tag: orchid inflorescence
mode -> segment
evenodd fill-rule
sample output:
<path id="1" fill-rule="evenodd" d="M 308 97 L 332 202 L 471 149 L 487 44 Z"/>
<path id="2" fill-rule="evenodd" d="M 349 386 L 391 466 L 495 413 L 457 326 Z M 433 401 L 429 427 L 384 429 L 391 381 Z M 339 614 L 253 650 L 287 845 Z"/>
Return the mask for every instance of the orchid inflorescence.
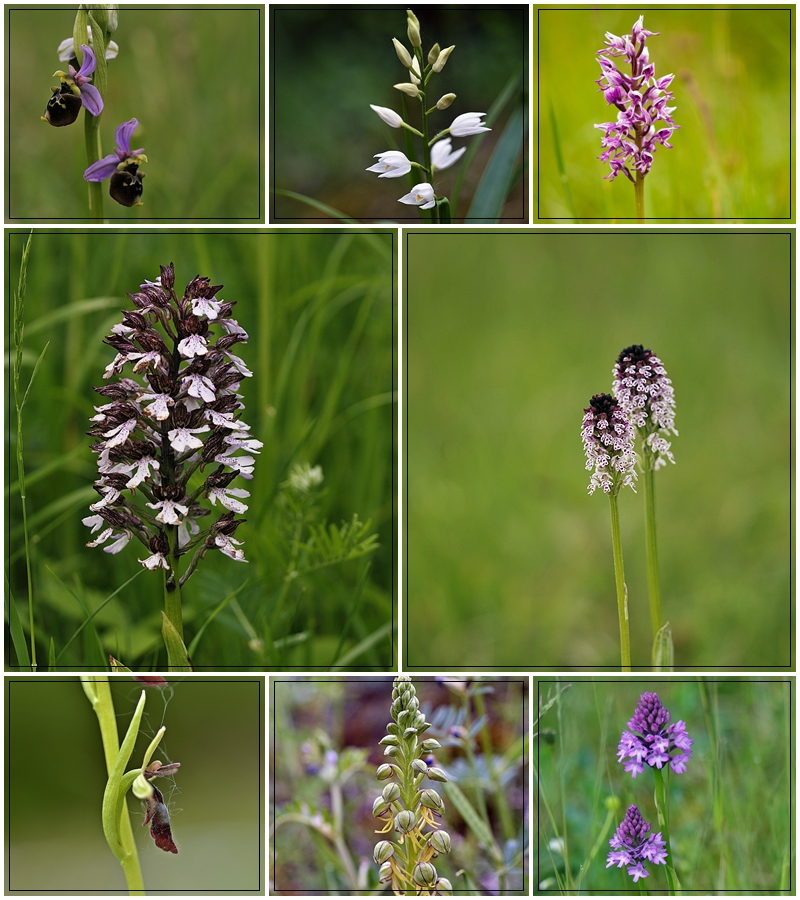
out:
<path id="1" fill-rule="evenodd" d="M 62 40 L 57 49 L 59 60 L 69 63 L 67 72 L 59 70 L 53 74 L 60 79 L 60 86 L 51 88 L 52 94 L 42 119 L 55 127 L 67 126 L 76 121 L 82 107 L 86 111 L 86 115 L 92 117 L 87 126 L 87 151 L 90 163 L 82 176 L 89 183 L 110 179 L 110 197 L 125 207 L 140 206 L 143 189 L 143 173 L 139 172 L 139 166 L 148 160 L 142 149 L 130 151 L 130 139 L 139 122 L 134 118 L 120 124 L 116 130 L 116 147 L 113 153 L 100 159 L 99 118 L 104 109 L 107 62 L 117 57 L 120 46 L 109 38 L 118 28 L 119 14 L 117 4 L 81 6 L 77 14 L 73 37 Z M 84 35 L 88 43 L 77 39 L 78 34 Z"/>
<path id="2" fill-rule="evenodd" d="M 603 132 L 601 161 L 609 163 L 611 170 L 606 178 L 613 181 L 618 174 L 623 174 L 634 184 L 644 178 L 650 171 L 657 145 L 672 149 L 669 141 L 673 132 L 679 128 L 671 116 L 677 107 L 667 105 L 675 99 L 668 89 L 674 79 L 673 73 L 656 79 L 654 63 L 650 62 L 646 38 L 660 33 L 645 30 L 641 15 L 629 35 L 619 36 L 609 33 L 605 35 L 606 47 L 598 51 L 598 61 L 602 70 L 602 76 L 597 82 L 608 104 L 618 110 L 616 121 L 594 125 Z M 623 58 L 630 67 L 630 74 L 620 70 L 614 62 L 613 58 Z"/>
<path id="3" fill-rule="evenodd" d="M 249 508 L 242 501 L 250 492 L 231 485 L 236 477 L 252 479 L 254 458 L 263 444 L 248 435 L 249 427 L 240 417 L 244 406 L 238 391 L 241 380 L 252 375 L 244 362 L 230 351 L 235 344 L 248 341 L 247 332 L 230 316 L 235 303 L 216 298 L 221 287 L 198 275 L 190 281 L 180 298 L 174 288 L 174 266 L 168 265 L 154 282 L 146 281 L 130 297 L 136 309 L 123 312 L 123 319 L 103 341 L 117 352 L 102 376 L 110 383 L 94 390 L 110 401 L 96 408 L 90 435 L 97 437 L 98 479 L 94 486 L 101 498 L 89 507 L 93 514 L 82 520 L 97 535 L 87 546 L 104 545 L 105 552 L 117 553 L 135 536 L 147 549 L 147 555 L 138 561 L 147 569 L 165 568 L 168 582 L 174 586 L 176 558 L 194 552 L 179 585 L 183 585 L 209 550 L 217 550 L 235 561 L 246 561 L 235 531 L 246 520 L 234 518 Z M 201 520 L 212 512 L 199 502 L 204 499 L 224 510 L 210 525 L 201 529 Z M 127 366 L 143 381 L 122 374 Z M 213 340 L 213 329 L 218 327 L 223 334 Z M 206 467 L 214 469 L 202 477 Z"/>
<path id="4" fill-rule="evenodd" d="M 439 876 L 432 860 L 440 854 L 449 854 L 451 845 L 450 835 L 439 828 L 434 817 L 444 815 L 444 804 L 436 789 L 421 787 L 426 778 L 438 782 L 447 782 L 447 774 L 435 765 L 431 753 L 441 746 L 438 741 L 421 737 L 431 726 L 420 711 L 415 689 L 408 675 L 399 675 L 394 679 L 391 709 L 392 722 L 387 725 L 387 734 L 380 742 L 391 761 L 380 766 L 376 774 L 377 779 L 388 782 L 373 805 L 373 815 L 386 822 L 378 834 L 393 834 L 394 840 L 382 839 L 375 845 L 373 857 L 379 868 L 380 883 L 390 883 L 395 895 L 413 894 L 426 896 L 451 894 L 452 886 L 448 879 Z"/>
<path id="5" fill-rule="evenodd" d="M 484 112 L 466 112 L 455 117 L 450 126 L 429 139 L 428 116 L 435 112 L 448 109 L 456 98 L 455 93 L 445 93 L 434 102 L 430 96 L 429 83 L 433 75 L 441 73 L 455 45 L 442 49 L 437 42 L 430 49 L 426 57 L 423 51 L 419 20 L 411 10 L 407 10 L 407 35 L 412 48 L 411 53 L 404 44 L 393 37 L 394 48 L 400 62 L 407 71 L 408 80 L 393 86 L 408 97 L 420 101 L 422 130 L 415 128 L 402 116 L 390 108 L 370 104 L 371 108 L 390 128 L 403 128 L 423 140 L 423 162 L 411 159 L 401 150 L 389 150 L 374 155 L 378 161 L 367 169 L 383 178 L 395 178 L 408 174 L 413 169 L 419 169 L 422 180 L 411 188 L 398 202 L 419 207 L 424 210 L 433 209 L 447 198 L 437 198 L 433 184 L 435 173 L 450 167 L 462 157 L 467 148 L 453 149 L 451 138 L 468 136 L 490 131 L 483 122 Z"/>

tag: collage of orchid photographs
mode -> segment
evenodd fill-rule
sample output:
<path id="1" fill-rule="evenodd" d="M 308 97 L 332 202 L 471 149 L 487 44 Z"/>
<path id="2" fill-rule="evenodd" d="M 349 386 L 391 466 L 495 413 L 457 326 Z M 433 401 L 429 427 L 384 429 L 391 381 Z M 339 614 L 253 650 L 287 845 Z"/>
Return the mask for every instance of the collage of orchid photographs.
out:
<path id="1" fill-rule="evenodd" d="M 447 5 L 139 2 L 94 5 L 4 2 L 4 539 L 4 897 L 426 896 L 797 896 L 796 761 L 796 4 L 553 4 L 465 2 Z"/>

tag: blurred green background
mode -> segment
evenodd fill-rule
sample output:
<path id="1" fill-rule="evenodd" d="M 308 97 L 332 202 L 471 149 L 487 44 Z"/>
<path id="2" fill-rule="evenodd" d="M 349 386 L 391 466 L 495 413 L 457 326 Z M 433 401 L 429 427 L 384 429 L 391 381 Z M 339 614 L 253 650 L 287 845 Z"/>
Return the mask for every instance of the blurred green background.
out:
<path id="1" fill-rule="evenodd" d="M 581 880 L 582 894 L 639 893 L 625 869 L 605 868 L 609 841 L 631 803 L 635 803 L 655 834 L 660 831 L 653 796 L 654 777 L 647 768 L 634 780 L 617 760 L 617 745 L 643 691 L 655 691 L 669 711 L 672 723 L 682 719 L 693 742 L 693 755 L 684 774 L 667 773 L 670 842 L 682 888 L 688 893 L 777 895 L 780 889 L 791 894 L 794 851 L 792 824 L 794 758 L 792 718 L 794 680 L 715 679 L 625 681 L 572 679 L 563 683 L 538 681 L 540 709 L 564 687 L 570 685 L 534 727 L 539 784 L 535 783 L 539 862 L 533 867 L 537 893 L 558 894 L 556 871 L 563 881 L 568 861 L 574 882 Z M 643 883 L 651 894 L 668 894 L 664 866 L 645 866 L 651 874 Z M 606 800 L 617 796 L 620 806 L 609 815 Z M 596 840 L 600 845 L 590 867 L 586 864 Z M 554 841 L 564 840 L 566 853 Z"/>
<path id="2" fill-rule="evenodd" d="M 661 33 L 646 42 L 658 78 L 674 72 L 675 122 L 681 128 L 673 134 L 673 150 L 659 147 L 645 185 L 648 219 L 749 220 L 795 221 L 792 205 L 794 158 L 791 144 L 794 128 L 791 88 L 795 78 L 794 6 L 769 7 L 618 9 L 604 7 L 564 9 L 538 8 L 534 10 L 534 45 L 537 49 L 537 122 L 539 165 L 534 190 L 538 195 L 535 215 L 542 220 L 629 220 L 635 218 L 634 187 L 623 175 L 612 182 L 603 179 L 611 169 L 599 161 L 601 132 L 592 126 L 616 119 L 616 111 L 606 103 L 595 82 L 601 76 L 595 53 L 604 46 L 604 33 L 627 34 L 642 11 L 646 29 Z M 555 143 L 562 154 L 564 183 Z"/>
<path id="3" fill-rule="evenodd" d="M 147 8 L 122 6 L 114 39 L 119 46 L 119 56 L 109 62 L 108 87 L 100 128 L 103 155 L 112 153 L 117 125 L 134 117 L 141 121 L 132 139 L 132 149 L 145 148 L 143 208 L 124 208 L 108 197 L 108 181 L 103 183 L 105 214 L 110 222 L 185 221 L 229 221 L 256 224 L 264 221 L 263 197 L 264 67 L 263 58 L 264 6 Z M 9 80 L 6 131 L 8 142 L 6 212 L 11 221 L 48 221 L 88 219 L 88 190 L 82 176 L 86 166 L 83 113 L 73 125 L 55 128 L 40 121 L 53 87 L 60 82 L 51 76 L 57 69 L 68 71 L 68 64 L 58 60 L 57 46 L 72 33 L 76 7 L 6 9 L 6 40 Z"/>
<path id="4" fill-rule="evenodd" d="M 264 819 L 262 806 L 264 767 L 263 728 L 263 685 L 258 679 L 176 678 L 168 689 L 147 688 L 146 710 L 129 768 L 141 763 L 142 755 L 162 723 L 168 729 L 154 756 L 163 762 L 180 761 L 181 767 L 173 778 L 160 779 L 159 786 L 169 807 L 173 836 L 180 852 L 176 856 L 156 848 L 143 823 L 142 804 L 129 793 L 128 805 L 147 893 L 166 891 L 263 894 Z M 123 872 L 104 839 L 100 809 L 107 776 L 98 722 L 78 679 L 15 678 L 6 679 L 6 799 L 7 889 L 31 893 L 126 894 Z M 110 678 L 121 741 L 141 692 L 141 685 L 126 677 Z"/>
<path id="5" fill-rule="evenodd" d="M 332 845 L 306 824 L 281 818 L 294 812 L 323 816 L 327 822 L 336 814 L 319 747 L 323 738 L 337 755 L 334 779 L 340 783 L 344 839 L 355 869 L 368 865 L 368 894 L 391 894 L 377 885 L 378 868 L 371 857 L 383 823 L 373 816 L 372 807 L 384 784 L 376 780 L 375 771 L 387 759 L 379 742 L 386 734 L 390 711 L 393 678 L 310 679 L 294 677 L 270 679 L 271 753 L 271 893 L 308 895 L 317 893 L 351 895 Z M 468 682 L 416 676 L 413 681 L 422 712 L 434 726 L 425 733 L 442 744 L 434 759 L 463 794 L 480 821 L 485 802 L 487 827 L 494 841 L 503 849 L 515 843 L 517 853 L 525 852 L 524 870 L 527 882 L 528 776 L 528 694 L 526 678 L 485 678 Z M 438 874 L 451 880 L 455 894 L 465 894 L 465 884 L 495 895 L 499 876 L 488 847 L 482 845 L 448 794 L 448 783 L 424 782 L 444 799 L 445 811 L 440 826 L 452 836 L 452 854 L 438 856 L 435 862 Z M 506 873 L 507 895 L 520 895 L 522 878 Z M 461 736 L 466 734 L 475 763 L 474 771 Z M 507 821 L 501 813 L 497 785 L 502 793 Z M 466 691 L 482 691 L 477 699 Z M 349 778 L 342 783 L 342 773 L 349 772 Z"/>
<path id="6" fill-rule="evenodd" d="M 319 200 L 358 220 L 419 223 L 419 211 L 396 201 L 421 179 L 411 176 L 385 180 L 365 170 L 375 162 L 373 155 L 391 149 L 405 149 L 401 130 L 388 127 L 370 108 L 370 103 L 402 112 L 402 96 L 392 85 L 409 80 L 392 46 L 393 36 L 410 48 L 406 33 L 406 6 L 350 7 L 271 7 L 270 39 L 271 49 L 271 189 L 293 191 Z M 513 76 L 524 91 L 523 67 L 527 68 L 529 7 L 490 5 L 482 7 L 426 6 L 417 9 L 425 54 L 434 43 L 456 47 L 442 72 L 434 76 L 428 87 L 436 94 L 429 106 L 448 91 L 458 95 L 450 108 L 430 115 L 431 128 L 444 129 L 462 112 L 487 111 Z M 497 122 L 491 122 L 492 132 L 453 140 L 453 148 L 480 146 L 463 187 L 455 215 L 465 215 L 479 179 L 510 115 L 509 108 Z M 270 199 L 270 222 L 331 222 L 306 204 L 274 194 Z M 517 185 L 501 214 L 506 221 L 528 221 L 527 203 L 523 210 L 523 185 Z M 450 196 L 463 164 L 463 159 L 437 177 L 437 192 Z"/>
<path id="7" fill-rule="evenodd" d="M 40 662 L 46 661 L 49 638 L 54 638 L 59 666 L 101 666 L 110 652 L 127 665 L 157 665 L 163 588 L 159 574 L 144 571 L 136 560 L 144 548 L 135 541 L 116 556 L 84 546 L 90 535 L 81 521 L 95 497 L 96 460 L 85 432 L 100 396 L 93 392 L 114 352 L 101 341 L 132 303 L 125 294 L 159 273 L 159 264 L 175 263 L 177 291 L 198 273 L 209 276 L 223 299 L 238 301 L 233 313 L 251 337 L 239 352 L 255 375 L 242 383 L 246 421 L 265 446 L 257 458 L 246 520 L 236 538 L 243 540 L 247 566 L 212 552 L 205 559 L 183 591 L 188 643 L 217 605 L 233 591 L 246 584 L 206 631 L 194 659 L 195 666 L 327 667 L 347 653 L 354 667 L 385 669 L 393 666 L 392 603 L 395 566 L 393 233 L 315 231 L 301 232 L 34 232 L 28 271 L 23 386 L 42 348 L 50 341 L 23 413 L 34 589 Z M 287 537 L 275 500 L 293 465 L 321 465 L 324 477 L 320 514 L 337 525 L 357 513 L 362 523 L 370 520 L 381 545 L 375 554 L 285 582 Z M 27 587 L 16 464 L 16 421 L 11 413 L 6 451 L 13 478 L 7 496 L 7 570 L 11 594 L 27 624 Z M 87 627 L 62 657 L 66 643 L 85 618 L 75 594 L 91 611 L 138 571 L 140 575 L 104 608 L 95 619 L 103 652 Z M 15 289 L 26 233 L 10 233 L 6 272 Z"/>
<path id="8" fill-rule="evenodd" d="M 608 498 L 586 493 L 589 480 L 580 434 L 583 411 L 593 394 L 611 391 L 613 365 L 622 348 L 640 342 L 660 356 L 675 387 L 677 436 L 672 440 L 676 464 L 658 472 L 655 480 L 663 609 L 672 626 L 677 667 L 789 667 L 792 643 L 791 434 L 793 239 L 790 233 L 569 232 L 429 234 L 411 231 L 407 243 L 407 658 L 410 668 L 494 667 L 534 668 L 617 667 L 619 651 Z M 645 565 L 643 492 L 619 494 L 634 665 L 648 665 L 651 641 Z"/>

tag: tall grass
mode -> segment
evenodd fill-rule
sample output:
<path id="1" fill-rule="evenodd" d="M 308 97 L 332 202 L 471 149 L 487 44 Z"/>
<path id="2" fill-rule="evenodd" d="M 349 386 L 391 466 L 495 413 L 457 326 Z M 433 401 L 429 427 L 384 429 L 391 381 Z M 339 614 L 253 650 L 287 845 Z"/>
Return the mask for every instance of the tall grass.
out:
<path id="1" fill-rule="evenodd" d="M 671 847 L 683 892 L 768 895 L 791 889 L 789 873 L 794 851 L 792 836 L 793 798 L 793 765 L 791 715 L 794 705 L 794 681 L 754 678 L 700 678 L 676 681 L 600 679 L 572 679 L 568 682 L 538 681 L 540 716 L 534 725 L 535 751 L 534 787 L 537 799 L 538 860 L 533 874 L 541 894 L 579 894 L 636 893 L 643 884 L 649 893 L 667 893 L 667 881 L 663 866 L 649 866 L 650 876 L 635 886 L 623 868 L 605 868 L 609 840 L 631 802 L 636 803 L 655 834 L 658 828 L 649 771 L 633 780 L 616 758 L 617 745 L 642 691 L 656 691 L 674 720 L 683 720 L 693 741 L 693 756 L 683 774 L 667 773 Z"/>
<path id="2" fill-rule="evenodd" d="M 187 640 L 196 668 L 386 668 L 393 664 L 392 591 L 394 572 L 394 421 L 392 236 L 386 233 L 36 232 L 29 259 L 24 365 L 31 368 L 42 345 L 52 341 L 27 401 L 25 458 L 31 549 L 25 553 L 18 479 L 7 486 L 8 585 L 16 604 L 26 595 L 25 568 L 31 564 L 39 654 L 52 643 L 57 668 L 107 667 L 109 652 L 130 667 L 147 668 L 165 664 L 160 639 L 160 581 L 138 564 L 133 543 L 116 556 L 85 547 L 89 532 L 80 521 L 94 498 L 95 464 L 86 432 L 110 351 L 101 341 L 131 302 L 124 294 L 158 273 L 158 266 L 174 260 L 178 287 L 200 273 L 223 285 L 222 299 L 237 301 L 236 316 L 251 337 L 240 353 L 256 376 L 242 387 L 252 434 L 266 445 L 257 460 L 248 512 L 236 538 L 244 540 L 247 566 L 211 553 L 182 592 Z M 323 492 L 299 535 L 288 534 L 284 485 L 294 465 L 321 465 L 324 475 Z M 364 555 L 339 553 L 336 535 L 358 534 L 353 515 L 377 537 Z M 8 239 L 7 270 L 17 271 L 25 236 L 12 232 Z M 15 458 L 15 434 L 8 434 L 6 453 Z M 15 651 L 6 658 L 12 666 L 27 664 Z M 309 566 L 289 566 L 297 555 Z"/>

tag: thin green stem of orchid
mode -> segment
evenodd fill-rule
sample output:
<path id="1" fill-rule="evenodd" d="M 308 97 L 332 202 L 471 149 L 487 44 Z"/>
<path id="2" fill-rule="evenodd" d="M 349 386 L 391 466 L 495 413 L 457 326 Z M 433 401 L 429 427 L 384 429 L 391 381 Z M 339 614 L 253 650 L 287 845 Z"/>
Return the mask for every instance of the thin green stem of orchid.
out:
<path id="1" fill-rule="evenodd" d="M 432 188 L 433 186 L 433 175 L 431 165 L 431 159 L 430 146 L 428 140 L 428 118 L 423 95 L 421 99 L 422 136 L 423 140 L 423 162 L 424 168 L 427 172 Z M 416 47 L 415 53 L 421 73 L 425 68 L 421 47 Z M 431 224 L 438 224 L 439 218 L 437 206 L 435 204 L 430 210 Z M 427 86 L 427 79 L 423 77 L 423 88 Z"/>
<path id="2" fill-rule="evenodd" d="M 636 179 L 634 186 L 635 191 L 636 211 L 637 219 L 639 223 L 646 223 L 644 191 L 644 176 L 637 172 Z"/>
<path id="3" fill-rule="evenodd" d="M 613 555 L 616 586 L 620 636 L 621 658 L 621 671 L 631 671 L 630 645 L 627 594 L 625 583 L 617 495 L 612 491 L 610 495 Z"/>
<path id="4" fill-rule="evenodd" d="M 82 4 L 78 11 L 73 29 L 74 52 L 80 65 L 83 60 L 83 52 L 81 46 L 90 44 L 89 37 L 90 29 L 92 38 L 91 43 L 96 61 L 96 67 L 91 81 L 103 98 L 107 88 L 107 68 L 105 32 Z M 84 109 L 84 132 L 87 163 L 87 168 L 102 157 L 100 134 L 100 117 L 95 117 Z M 90 216 L 103 220 L 103 190 L 101 182 L 88 182 Z"/>
<path id="5" fill-rule="evenodd" d="M 644 487 L 645 499 L 647 564 L 651 622 L 654 641 L 664 622 L 661 602 L 656 533 L 655 493 L 654 470 L 651 460 L 645 455 Z"/>
<path id="6" fill-rule="evenodd" d="M 178 531 L 177 526 L 167 526 L 167 534 L 170 548 L 167 558 L 169 568 L 164 571 L 164 601 L 165 613 L 180 636 L 183 640 L 183 631 L 181 597 L 181 586 L 177 568 L 177 553 Z"/>
<path id="7" fill-rule="evenodd" d="M 97 716 L 100 729 L 107 769 L 110 783 L 120 752 L 116 717 L 107 676 L 89 676 L 82 679 L 83 688 Z M 123 793 L 120 811 L 117 821 L 117 842 L 124 852 L 124 858 L 120 856 L 109 841 L 110 847 L 120 861 L 130 895 L 144 895 L 144 885 L 125 795 Z M 138 705 L 143 707 L 144 699 L 144 691 Z M 106 799 L 104 795 L 104 825 Z M 127 763 L 127 758 L 121 768 Z"/>
<path id="8" fill-rule="evenodd" d="M 669 835 L 668 812 L 666 805 L 664 783 L 662 769 L 652 768 L 655 779 L 655 799 L 658 816 L 659 827 L 662 832 L 666 846 L 667 856 L 666 868 L 670 894 L 674 896 L 677 892 L 674 871 L 674 866 Z"/>
<path id="9" fill-rule="evenodd" d="M 344 839 L 344 830 L 345 826 L 343 800 L 341 785 L 335 781 L 331 786 L 331 809 L 333 817 L 333 843 L 345 869 L 353 891 L 357 892 L 359 887 L 358 874 L 353 863 L 350 851 Z"/>

